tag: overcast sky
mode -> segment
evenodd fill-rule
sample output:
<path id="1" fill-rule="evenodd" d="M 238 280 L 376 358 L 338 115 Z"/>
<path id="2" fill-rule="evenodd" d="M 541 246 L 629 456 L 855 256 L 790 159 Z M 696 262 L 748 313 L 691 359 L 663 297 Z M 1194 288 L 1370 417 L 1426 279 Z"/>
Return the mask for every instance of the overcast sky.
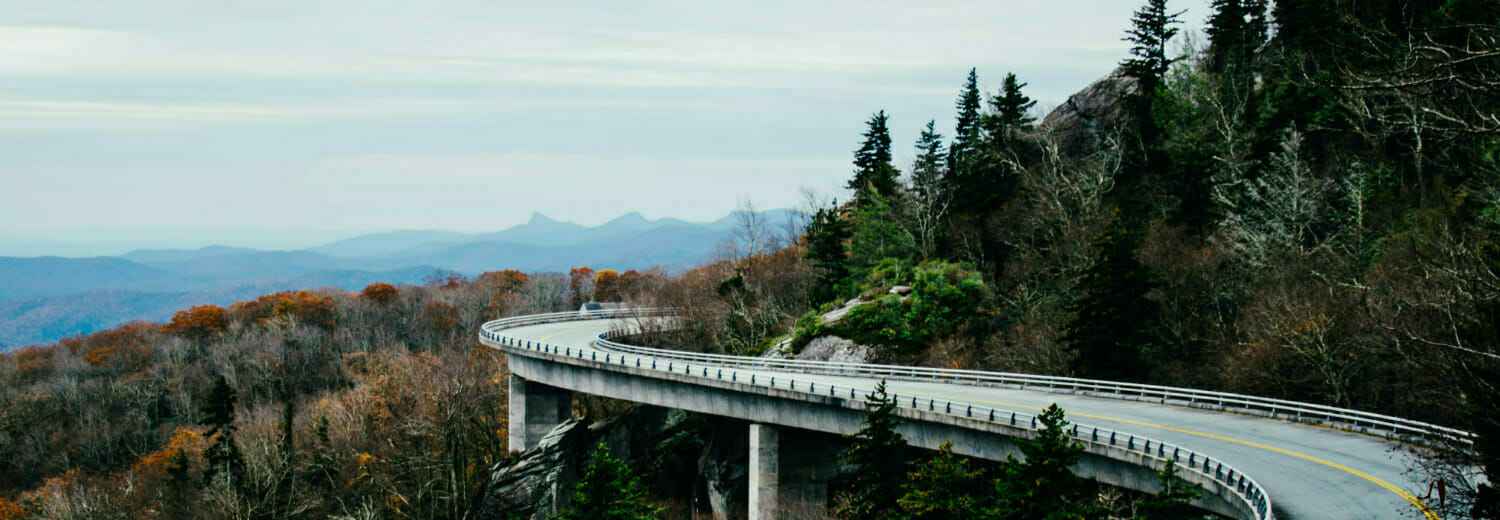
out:
<path id="1" fill-rule="evenodd" d="M 533 211 L 591 226 L 630 211 L 702 222 L 725 215 L 744 197 L 763 208 L 796 206 L 804 185 L 831 194 L 849 177 L 851 156 L 868 115 L 883 108 L 890 115 L 899 166 L 906 167 L 917 132 L 930 118 L 951 135 L 954 99 L 969 67 L 978 67 L 982 87 L 993 91 L 1008 70 L 1017 73 L 1045 110 L 1110 71 L 1129 49 L 1121 37 L 1139 3 L 1129 0 L 725 2 L 513 1 L 397 2 L 375 0 L 0 0 L 0 147 L 0 256 L 119 254 L 134 248 L 193 248 L 214 244 L 281 249 L 306 247 L 365 232 L 413 229 L 492 231 L 524 222 Z M 1175 1 L 1193 29 L 1207 16 L 1206 0 Z"/>

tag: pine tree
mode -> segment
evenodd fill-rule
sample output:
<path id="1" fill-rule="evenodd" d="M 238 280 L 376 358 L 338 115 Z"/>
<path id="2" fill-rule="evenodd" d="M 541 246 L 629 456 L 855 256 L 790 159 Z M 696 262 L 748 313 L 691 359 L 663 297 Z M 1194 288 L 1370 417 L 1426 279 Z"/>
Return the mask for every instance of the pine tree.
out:
<path id="1" fill-rule="evenodd" d="M 1164 88 L 1166 75 L 1174 60 L 1168 57 L 1168 43 L 1177 33 L 1178 17 L 1183 13 L 1168 14 L 1165 0 L 1147 0 L 1147 4 L 1135 13 L 1126 40 L 1132 42 L 1131 57 L 1122 63 L 1124 75 L 1135 81 L 1136 91 L 1125 98 L 1132 113 L 1140 149 L 1132 151 L 1131 156 L 1139 158 L 1122 171 L 1118 179 L 1130 213 L 1142 212 L 1143 208 L 1135 207 L 1133 198 L 1143 179 L 1164 170 L 1166 161 L 1163 152 L 1163 133 L 1155 113 L 1155 101 Z"/>
<path id="2" fill-rule="evenodd" d="M 863 205 L 866 198 L 865 191 L 870 190 L 888 199 L 897 196 L 899 172 L 892 164 L 891 140 L 887 124 L 888 118 L 883 110 L 871 116 L 867 123 L 867 130 L 863 133 L 864 141 L 854 155 L 855 174 L 847 186 L 855 192 L 855 206 Z"/>
<path id="3" fill-rule="evenodd" d="M 1007 520 L 1023 520 L 1061 518 L 1093 518 L 1097 513 L 1088 496 L 1090 480 L 1077 476 L 1070 468 L 1079 461 L 1083 447 L 1074 443 L 1069 433 L 1064 411 L 1054 403 L 1038 416 L 1041 427 L 1032 439 L 1017 440 L 1025 461 L 1009 458 L 1004 466 L 1003 475 L 995 483 L 998 517 Z"/>
<path id="4" fill-rule="evenodd" d="M 1204 515 L 1191 506 L 1191 502 L 1201 496 L 1201 485 L 1187 482 L 1178 475 L 1178 468 L 1173 460 L 1168 459 L 1162 469 L 1157 473 L 1160 489 L 1155 495 L 1135 501 L 1136 514 L 1135 520 L 1195 520 L 1204 518 Z"/>
<path id="5" fill-rule="evenodd" d="M 938 454 L 922 463 L 908 475 L 902 497 L 897 501 L 901 509 L 896 518 L 914 520 L 967 520 L 986 517 L 986 504 L 978 498 L 989 494 L 983 487 L 983 468 L 971 469 L 967 458 L 953 454 L 951 441 L 947 441 L 940 447 Z"/>
<path id="6" fill-rule="evenodd" d="M 237 394 L 222 375 L 217 377 L 201 409 L 205 417 L 200 423 L 211 427 L 207 433 L 213 440 L 212 444 L 205 450 L 203 455 L 207 465 L 205 472 L 205 481 L 212 483 L 221 472 L 225 474 L 233 487 L 240 483 L 245 471 L 244 460 L 234 436 L 236 429 L 234 425 Z"/>
<path id="7" fill-rule="evenodd" d="M 903 224 L 902 216 L 886 197 L 877 192 L 867 193 L 864 204 L 856 208 L 853 213 L 852 233 L 849 243 L 849 262 L 856 272 L 861 272 L 877 263 L 887 259 L 910 260 L 918 255 L 916 239 Z"/>
<path id="8" fill-rule="evenodd" d="M 644 488 L 626 465 L 612 456 L 607 445 L 601 443 L 592 453 L 589 467 L 577 485 L 566 512 L 556 518 L 563 520 L 639 520 L 654 519 L 661 510 L 647 502 Z"/>
<path id="9" fill-rule="evenodd" d="M 1268 28 L 1266 18 L 1267 0 L 1213 0 L 1212 5 L 1214 12 L 1210 17 L 1206 31 L 1209 37 L 1209 46 L 1207 52 L 1207 69 L 1214 74 L 1233 77 L 1237 81 L 1248 78 L 1253 80 L 1253 64 L 1257 52 L 1266 41 Z"/>
<path id="10" fill-rule="evenodd" d="M 925 201 L 931 201 L 941 196 L 941 184 L 945 171 L 946 152 L 942 140 L 943 136 L 935 131 L 935 121 L 930 120 L 916 142 L 916 158 L 913 165 L 912 178 L 913 187 L 918 196 Z"/>
<path id="11" fill-rule="evenodd" d="M 1132 27 L 1128 32 L 1126 40 L 1132 42 L 1133 46 L 1130 52 L 1133 57 L 1122 63 L 1125 75 L 1136 80 L 1138 85 L 1137 96 L 1149 102 L 1159 91 L 1165 83 L 1165 78 L 1171 64 L 1175 61 L 1167 56 L 1169 40 L 1178 33 L 1179 29 L 1173 26 L 1180 24 L 1179 16 L 1183 13 L 1168 14 L 1166 0 L 1147 0 L 1147 4 L 1135 12 L 1132 19 Z"/>
<path id="12" fill-rule="evenodd" d="M 849 260 L 846 245 L 853 235 L 850 224 L 840 216 L 837 205 L 816 211 L 803 234 L 806 245 L 805 257 L 813 261 L 813 266 L 819 270 L 819 275 L 810 295 L 814 303 L 819 304 L 835 300 L 842 296 L 842 287 L 850 276 Z"/>
<path id="13" fill-rule="evenodd" d="M 1073 290 L 1072 319 L 1065 331 L 1064 340 L 1075 355 L 1072 365 L 1075 376 L 1115 380 L 1142 380 L 1147 373 L 1145 361 L 1151 352 L 1157 312 L 1156 304 L 1147 298 L 1147 293 L 1155 287 L 1154 274 L 1139 261 L 1139 235 L 1131 230 L 1117 208 L 1103 233 L 1092 242 L 1096 252 L 1094 263 L 1084 271 Z"/>
<path id="14" fill-rule="evenodd" d="M 977 83 L 977 69 L 970 69 L 964 88 L 957 101 L 957 114 L 954 140 L 949 149 L 947 167 L 948 179 L 946 183 L 949 188 L 955 188 L 963 184 L 963 178 L 968 175 L 978 151 L 982 136 L 980 121 L 981 96 Z"/>
<path id="15" fill-rule="evenodd" d="M 896 414 L 896 402 L 887 395 L 885 382 L 883 379 L 866 398 L 868 412 L 862 428 L 848 438 L 851 445 L 844 462 L 856 468 L 850 502 L 837 512 L 838 517 L 849 520 L 865 520 L 882 518 L 896 510 L 907 471 L 908 461 L 907 456 L 908 444 L 895 428 L 904 421 Z"/>
<path id="16" fill-rule="evenodd" d="M 1036 105 L 1035 101 L 1025 95 L 1022 90 L 1028 84 L 1020 82 L 1014 73 L 1007 73 L 1000 93 L 991 99 L 992 113 L 984 116 L 986 130 L 992 139 L 1003 143 L 1009 141 L 1009 137 L 1013 134 L 1030 128 L 1036 118 L 1029 111 Z"/>

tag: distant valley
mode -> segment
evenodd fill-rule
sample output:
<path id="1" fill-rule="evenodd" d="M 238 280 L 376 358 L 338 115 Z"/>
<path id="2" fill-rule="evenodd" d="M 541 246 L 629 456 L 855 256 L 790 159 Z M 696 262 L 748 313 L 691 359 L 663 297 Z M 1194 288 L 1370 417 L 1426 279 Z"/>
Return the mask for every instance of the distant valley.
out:
<path id="1" fill-rule="evenodd" d="M 514 269 L 529 272 L 558 272 L 581 266 L 616 269 L 683 268 L 703 262 L 732 238 L 741 216 L 735 213 L 706 224 L 672 219 L 649 220 L 633 212 L 592 228 L 535 214 L 527 223 L 492 233 L 462 233 L 442 231 L 400 231 L 363 235 L 303 250 L 269 251 L 216 245 L 192 250 L 136 250 L 117 257 L 74 258 L 52 257 L 0 257 L 0 350 L 95 332 L 135 320 L 165 321 L 177 310 L 205 303 L 224 305 L 278 291 L 329 287 L 355 291 L 373 282 L 416 283 L 452 272 L 470 276 L 491 270 Z M 756 214 L 770 232 L 780 232 L 790 223 L 801 222 L 796 211 L 774 210 Z"/>

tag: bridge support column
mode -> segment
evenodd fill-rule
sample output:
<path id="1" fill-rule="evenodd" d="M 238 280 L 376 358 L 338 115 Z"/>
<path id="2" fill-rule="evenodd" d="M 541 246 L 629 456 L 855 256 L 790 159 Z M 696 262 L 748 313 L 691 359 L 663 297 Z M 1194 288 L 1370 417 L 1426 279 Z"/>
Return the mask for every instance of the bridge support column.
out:
<path id="1" fill-rule="evenodd" d="M 540 440 L 557 426 L 571 417 L 572 395 L 571 391 L 528 381 L 512 374 L 509 379 L 509 410 L 508 443 L 510 452 L 520 452 L 537 446 Z"/>
<path id="2" fill-rule="evenodd" d="M 828 480 L 832 471 L 826 434 L 764 424 L 750 424 L 748 520 L 776 520 L 824 517 L 827 505 Z"/>

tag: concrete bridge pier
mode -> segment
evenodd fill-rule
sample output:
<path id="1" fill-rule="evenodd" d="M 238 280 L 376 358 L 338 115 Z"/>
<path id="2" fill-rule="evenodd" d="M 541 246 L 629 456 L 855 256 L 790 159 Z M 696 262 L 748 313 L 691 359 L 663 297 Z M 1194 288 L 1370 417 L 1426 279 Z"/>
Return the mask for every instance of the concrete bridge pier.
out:
<path id="1" fill-rule="evenodd" d="M 832 469 L 827 434 L 765 424 L 750 424 L 749 429 L 749 520 L 776 520 L 824 517 L 827 505 L 828 482 Z"/>
<path id="2" fill-rule="evenodd" d="M 509 379 L 509 412 L 508 447 L 510 452 L 520 452 L 537 446 L 542 438 L 563 422 L 571 418 L 572 391 L 549 386 L 527 380 L 512 374 Z"/>

